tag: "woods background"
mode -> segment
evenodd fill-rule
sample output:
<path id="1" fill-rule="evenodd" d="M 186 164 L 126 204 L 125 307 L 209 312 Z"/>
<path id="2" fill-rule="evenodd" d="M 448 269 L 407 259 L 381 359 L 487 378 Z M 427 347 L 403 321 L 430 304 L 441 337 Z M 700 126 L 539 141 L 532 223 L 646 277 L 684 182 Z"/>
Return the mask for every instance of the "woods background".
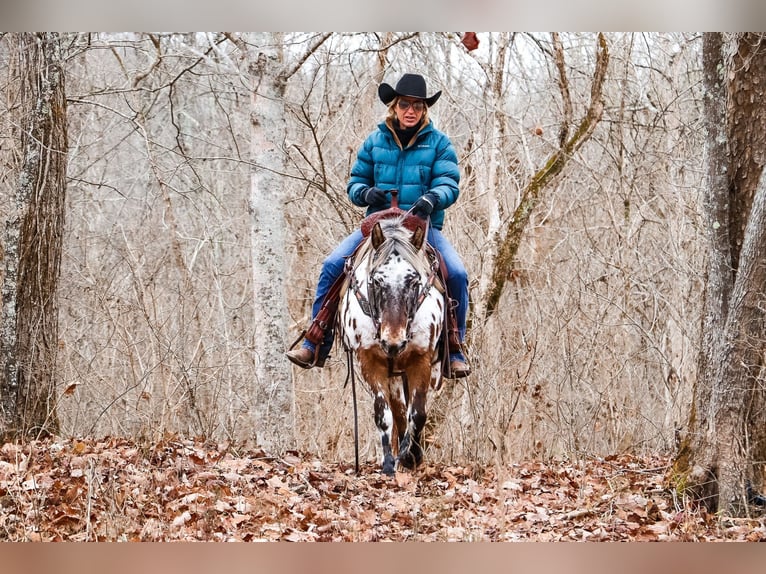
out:
<path id="1" fill-rule="evenodd" d="M 460 200 L 448 211 L 444 232 L 462 255 L 469 271 L 472 306 L 467 348 L 474 373 L 467 379 L 448 382 L 431 403 L 426 455 L 430 460 L 504 463 L 526 457 L 590 456 L 619 452 L 671 452 L 686 424 L 698 363 L 706 246 L 701 221 L 703 162 L 701 34 L 605 34 L 608 62 L 600 91 L 594 94 L 600 38 L 595 34 L 478 33 L 480 48 L 468 51 L 457 33 L 315 34 L 111 34 L 62 34 L 61 46 L 66 82 L 68 150 L 65 222 L 58 294 L 58 336 L 53 377 L 60 435 L 70 436 L 118 435 L 154 439 L 167 433 L 256 442 L 264 400 L 263 342 L 272 322 L 282 322 L 283 340 L 268 347 L 281 354 L 307 324 L 321 260 L 361 221 L 362 211 L 349 203 L 344 188 L 359 145 L 386 112 L 376 93 L 380 81 L 394 82 L 406 71 L 425 75 L 430 91 L 445 92 L 429 114 L 456 146 L 462 173 Z M 277 382 L 291 393 L 295 427 L 282 444 L 334 460 L 353 457 L 351 388 L 344 387 L 346 359 L 337 347 L 327 369 L 289 372 L 295 387 Z M 7 228 L 17 182 L 13 168 L 20 152 L 12 137 L 20 91 L 11 33 L 0 37 L 0 223 Z M 265 78 L 278 88 L 286 137 L 278 144 L 279 159 L 260 159 L 256 140 L 267 114 L 263 99 L 254 98 Z M 530 197 L 529 184 L 581 126 L 595 97 L 604 108 L 559 174 Z M 284 253 L 273 251 L 275 276 L 254 275 L 254 237 L 281 231 Z M 281 268 L 285 313 L 266 323 L 255 305 L 262 293 L 254 279 L 276 282 Z M 378 441 L 368 394 L 360 392 L 362 458 L 372 459 Z M 497 257 L 525 199 L 534 200 L 512 261 Z M 259 211 L 267 201 L 285 223 L 265 228 Z M 273 174 L 267 193 L 252 186 L 253 172 Z M 487 305 L 498 273 L 506 283 L 496 304 Z"/>

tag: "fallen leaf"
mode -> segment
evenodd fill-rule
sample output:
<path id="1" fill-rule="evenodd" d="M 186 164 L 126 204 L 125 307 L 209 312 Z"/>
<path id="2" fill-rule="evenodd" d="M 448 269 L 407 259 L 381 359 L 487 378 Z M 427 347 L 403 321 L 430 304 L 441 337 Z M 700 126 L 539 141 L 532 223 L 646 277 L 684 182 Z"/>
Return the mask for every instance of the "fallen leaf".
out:
<path id="1" fill-rule="evenodd" d="M 187 510 L 175 518 L 172 523 L 173 526 L 178 527 L 182 526 L 188 522 L 191 518 L 191 513 Z"/>
<path id="2" fill-rule="evenodd" d="M 396 471 L 395 476 L 396 483 L 400 488 L 404 488 L 412 483 L 412 475 L 407 472 L 402 472 Z"/>
<path id="3" fill-rule="evenodd" d="M 74 382 L 72 383 L 66 387 L 62 394 L 65 395 L 73 395 L 76 388 L 82 383 L 78 382 Z"/>

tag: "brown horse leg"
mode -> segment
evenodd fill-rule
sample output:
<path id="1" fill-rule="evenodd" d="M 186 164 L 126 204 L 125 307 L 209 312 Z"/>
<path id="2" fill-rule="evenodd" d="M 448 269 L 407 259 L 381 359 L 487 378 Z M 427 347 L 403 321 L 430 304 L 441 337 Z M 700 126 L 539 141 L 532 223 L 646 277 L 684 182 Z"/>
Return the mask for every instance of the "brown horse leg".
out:
<path id="1" fill-rule="evenodd" d="M 395 428 L 395 419 L 389 404 L 389 389 L 386 365 L 377 360 L 375 354 L 366 349 L 359 349 L 358 356 L 362 377 L 367 383 L 374 397 L 374 419 L 380 435 L 383 452 L 381 464 L 383 473 L 387 475 L 395 475 L 395 459 L 393 453 L 393 440 Z"/>
<path id="2" fill-rule="evenodd" d="M 398 454 L 402 449 L 402 443 L 407 425 L 406 412 L 407 408 L 406 387 L 407 389 L 406 375 L 402 373 L 401 378 L 397 376 L 389 380 L 388 391 L 388 400 L 392 411 L 394 424 L 395 452 Z"/>
<path id="3" fill-rule="evenodd" d="M 414 469 L 422 462 L 423 456 L 422 446 L 420 442 L 423 428 L 425 427 L 426 417 L 424 407 L 424 401 L 420 401 L 421 394 L 417 393 L 415 396 L 416 401 L 423 403 L 419 409 L 414 403 L 408 411 L 408 421 L 407 428 L 401 443 L 398 459 L 401 465 L 409 469 Z"/>
<path id="4" fill-rule="evenodd" d="M 423 454 L 421 443 L 421 437 L 427 416 L 426 412 L 427 392 L 430 384 L 431 372 L 429 361 L 423 359 L 411 375 L 410 380 L 410 396 L 408 402 L 405 431 L 400 446 L 398 460 L 405 468 L 414 469 L 422 462 Z"/>

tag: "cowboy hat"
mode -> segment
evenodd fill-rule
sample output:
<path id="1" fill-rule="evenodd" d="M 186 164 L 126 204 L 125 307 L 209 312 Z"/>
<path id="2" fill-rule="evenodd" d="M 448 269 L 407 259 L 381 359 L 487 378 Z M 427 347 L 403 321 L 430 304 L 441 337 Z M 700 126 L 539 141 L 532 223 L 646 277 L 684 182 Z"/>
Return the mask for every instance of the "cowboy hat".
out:
<path id="1" fill-rule="evenodd" d="M 412 97 L 424 100 L 427 106 L 430 107 L 438 100 L 442 92 L 439 91 L 427 98 L 426 81 L 422 76 L 417 74 L 404 74 L 397 83 L 395 89 L 386 83 L 382 83 L 378 89 L 378 93 L 381 100 L 384 104 L 388 105 L 398 96 Z"/>

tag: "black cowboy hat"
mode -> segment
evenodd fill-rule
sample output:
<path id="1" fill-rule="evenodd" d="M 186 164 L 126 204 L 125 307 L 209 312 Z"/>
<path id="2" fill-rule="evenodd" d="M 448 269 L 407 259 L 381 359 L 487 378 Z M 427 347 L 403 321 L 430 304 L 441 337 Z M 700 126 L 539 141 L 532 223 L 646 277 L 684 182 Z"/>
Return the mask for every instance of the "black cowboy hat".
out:
<path id="1" fill-rule="evenodd" d="M 427 106 L 430 107 L 438 100 L 442 92 L 439 91 L 427 98 L 426 81 L 422 76 L 417 74 L 404 74 L 398 82 L 395 88 L 386 83 L 382 83 L 378 89 L 378 93 L 381 100 L 384 104 L 388 105 L 398 96 L 412 97 L 424 100 Z"/>

